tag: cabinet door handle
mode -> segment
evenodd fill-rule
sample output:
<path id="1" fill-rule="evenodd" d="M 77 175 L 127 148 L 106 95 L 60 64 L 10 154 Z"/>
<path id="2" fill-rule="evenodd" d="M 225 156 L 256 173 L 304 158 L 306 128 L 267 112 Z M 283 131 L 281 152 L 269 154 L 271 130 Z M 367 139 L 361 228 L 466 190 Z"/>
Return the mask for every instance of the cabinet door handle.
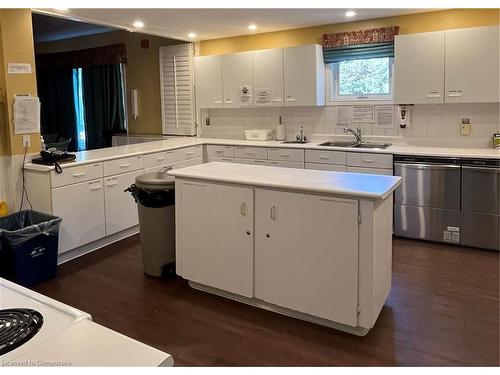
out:
<path id="1" fill-rule="evenodd" d="M 437 98 L 441 97 L 440 93 L 438 92 L 440 91 L 430 91 L 428 95 L 426 96 L 429 98 Z"/>
<path id="2" fill-rule="evenodd" d="M 121 163 L 120 168 L 127 168 L 131 166 L 131 164 L 129 163 L 124 163 L 126 164 L 122 164 Z"/>
<path id="3" fill-rule="evenodd" d="M 226 99 L 225 102 L 227 104 L 233 104 L 233 101 L 230 99 Z"/>
<path id="4" fill-rule="evenodd" d="M 281 102 L 282 100 L 282 98 L 275 98 L 271 101 L 276 102 Z"/>
<path id="5" fill-rule="evenodd" d="M 224 153 L 224 151 L 222 150 L 216 150 L 214 151 L 218 154 Z"/>
<path id="6" fill-rule="evenodd" d="M 270 214 L 270 218 L 273 220 L 276 220 L 276 208 L 274 204 L 271 208 Z"/>
<path id="7" fill-rule="evenodd" d="M 372 163 L 376 161 L 372 159 L 363 159 L 362 158 L 363 162 L 370 163 Z"/>
<path id="8" fill-rule="evenodd" d="M 75 173 L 74 172 L 73 177 L 76 177 L 74 178 L 85 176 L 86 174 L 85 172 L 81 172 L 79 173 Z"/>
<path id="9" fill-rule="evenodd" d="M 451 90 L 448 92 L 448 96 L 451 97 L 461 97 L 462 93 L 462 91 L 460 90 Z"/>
<path id="10" fill-rule="evenodd" d="M 329 160 L 330 158 L 330 156 L 319 156 L 319 159 L 324 160 Z"/>
<path id="11" fill-rule="evenodd" d="M 165 157 L 157 157 L 157 159 L 155 160 L 160 161 L 164 161 L 165 159 Z"/>
<path id="12" fill-rule="evenodd" d="M 292 155 L 288 154 L 280 154 L 280 157 L 289 157 Z"/>
<path id="13" fill-rule="evenodd" d="M 195 152 L 193 151 L 187 151 L 189 152 L 186 152 L 186 155 L 190 156 L 188 155 L 194 155 Z"/>
<path id="14" fill-rule="evenodd" d="M 296 100 L 296 99 L 291 97 L 287 97 L 286 100 L 288 102 L 295 102 Z"/>
<path id="15" fill-rule="evenodd" d="M 215 104 L 222 104 L 222 101 L 220 100 L 216 100 L 212 102 Z"/>
<path id="16" fill-rule="evenodd" d="M 244 202 L 242 202 L 240 208 L 240 212 L 242 216 L 246 216 L 247 212 L 246 203 Z"/>
<path id="17" fill-rule="evenodd" d="M 91 191 L 100 190 L 102 187 L 102 185 L 94 186 L 91 185 L 90 189 Z"/>
<path id="18" fill-rule="evenodd" d="M 106 186 L 109 187 L 116 186 L 118 182 L 116 181 L 118 180 L 114 180 L 114 182 L 108 183 L 106 183 Z"/>
<path id="19" fill-rule="evenodd" d="M 245 152 L 245 155 L 255 155 L 255 152 Z"/>

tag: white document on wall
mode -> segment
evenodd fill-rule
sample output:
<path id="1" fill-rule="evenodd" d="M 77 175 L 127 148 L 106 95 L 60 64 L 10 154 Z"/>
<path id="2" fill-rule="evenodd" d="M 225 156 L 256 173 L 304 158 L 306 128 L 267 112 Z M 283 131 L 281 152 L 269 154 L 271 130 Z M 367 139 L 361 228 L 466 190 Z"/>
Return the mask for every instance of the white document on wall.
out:
<path id="1" fill-rule="evenodd" d="M 392 129 L 394 126 L 394 110 L 393 106 L 375 106 L 375 127 L 385 129 Z"/>
<path id="2" fill-rule="evenodd" d="M 352 118 L 352 107 L 350 106 L 342 106 L 337 108 L 336 125 L 338 127 L 343 127 L 350 126 Z"/>
<path id="3" fill-rule="evenodd" d="M 356 105 L 358 106 L 353 106 L 352 113 L 352 122 L 357 123 L 373 123 L 374 121 L 374 107 L 370 105 Z"/>
<path id="4" fill-rule="evenodd" d="M 253 96 L 252 91 L 252 87 L 249 85 L 244 85 L 239 88 L 239 92 L 238 99 L 239 104 L 243 104 L 245 105 L 252 104 L 252 100 Z"/>
<path id="5" fill-rule="evenodd" d="M 272 105 L 273 103 L 273 92 L 272 88 L 258 88 L 260 89 L 255 89 L 255 103 L 261 105 Z"/>
<path id="6" fill-rule="evenodd" d="M 14 102 L 14 130 L 15 134 L 27 134 L 40 132 L 40 102 L 38 97 L 26 96 L 16 96 Z"/>

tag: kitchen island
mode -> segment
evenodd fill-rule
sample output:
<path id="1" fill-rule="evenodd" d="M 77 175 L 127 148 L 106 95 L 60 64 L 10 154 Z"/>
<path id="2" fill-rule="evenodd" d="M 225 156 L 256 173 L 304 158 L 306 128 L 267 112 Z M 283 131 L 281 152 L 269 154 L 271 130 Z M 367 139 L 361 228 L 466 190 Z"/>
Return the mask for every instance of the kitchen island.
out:
<path id="1" fill-rule="evenodd" d="M 177 273 L 189 281 L 192 287 L 216 294 L 255 306 L 363 336 L 373 327 L 389 293 L 391 284 L 392 246 L 392 193 L 400 184 L 400 177 L 223 163 L 213 162 L 167 172 L 176 177 L 176 257 Z"/>

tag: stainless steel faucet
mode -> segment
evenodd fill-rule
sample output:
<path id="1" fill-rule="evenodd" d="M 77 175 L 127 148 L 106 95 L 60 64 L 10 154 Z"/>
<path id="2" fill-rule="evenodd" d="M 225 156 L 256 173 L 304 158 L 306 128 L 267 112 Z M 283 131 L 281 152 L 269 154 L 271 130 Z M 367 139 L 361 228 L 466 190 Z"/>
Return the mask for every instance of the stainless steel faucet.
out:
<path id="1" fill-rule="evenodd" d="M 304 132 L 302 124 L 300 127 L 300 135 L 298 135 L 296 136 L 296 140 L 299 142 L 306 142 L 306 137 L 304 136 Z"/>
<path id="2" fill-rule="evenodd" d="M 355 132 L 353 129 L 346 127 L 343 129 L 344 133 L 348 133 L 349 132 L 353 134 L 355 136 L 356 140 L 356 144 L 361 144 L 362 142 L 361 128 L 360 130 L 359 126 Z"/>

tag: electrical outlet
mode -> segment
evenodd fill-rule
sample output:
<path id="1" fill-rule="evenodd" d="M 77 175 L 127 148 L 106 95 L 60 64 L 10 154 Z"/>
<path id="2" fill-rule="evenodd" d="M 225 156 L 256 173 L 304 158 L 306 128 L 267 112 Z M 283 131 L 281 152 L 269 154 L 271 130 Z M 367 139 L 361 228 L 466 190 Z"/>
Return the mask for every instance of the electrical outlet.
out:
<path id="1" fill-rule="evenodd" d="M 210 126 L 210 117 L 206 117 L 205 121 L 205 125 L 208 126 Z"/>
<path id="2" fill-rule="evenodd" d="M 31 147 L 31 139 L 30 135 L 23 135 L 23 148 L 29 147 L 27 148 Z"/>
<path id="3" fill-rule="evenodd" d="M 460 135 L 463 136 L 469 136 L 471 132 L 470 118 L 467 118 L 465 117 L 461 119 L 460 131 Z"/>

